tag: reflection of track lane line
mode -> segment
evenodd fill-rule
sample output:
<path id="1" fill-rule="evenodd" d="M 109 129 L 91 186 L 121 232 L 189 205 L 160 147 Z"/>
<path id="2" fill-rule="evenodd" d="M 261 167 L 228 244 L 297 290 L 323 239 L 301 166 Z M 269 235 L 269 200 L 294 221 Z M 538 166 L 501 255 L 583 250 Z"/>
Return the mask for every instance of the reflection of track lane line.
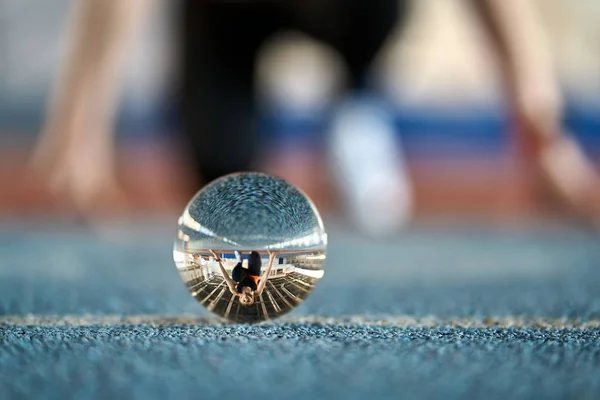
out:
<path id="1" fill-rule="evenodd" d="M 292 285 L 295 287 L 299 290 L 305 293 L 309 293 L 311 291 L 303 287 L 298 285 L 292 278 L 285 283 L 288 284 Z M 282 286 L 283 288 L 283 285 Z"/>
<path id="2" fill-rule="evenodd" d="M 277 302 L 276 302 L 269 289 L 268 289 L 264 292 L 266 292 L 267 296 L 272 304 L 276 312 L 278 312 L 278 313 L 282 311 Z"/>
<path id="3" fill-rule="evenodd" d="M 262 324 L 271 325 L 300 324 L 316 324 L 326 326 L 348 328 L 348 329 L 375 326 L 398 328 L 438 328 L 442 327 L 461 328 L 508 328 L 541 329 L 589 330 L 600 330 L 600 319 L 592 319 L 585 321 L 573 318 L 568 319 L 543 317 L 490 317 L 486 318 L 466 317 L 438 317 L 434 316 L 418 318 L 405 315 L 376 318 L 363 315 L 353 315 L 336 317 L 312 316 L 288 316 Z M 66 315 L 59 316 L 45 315 L 7 315 L 0 317 L 0 327 L 8 325 L 13 326 L 33 327 L 40 326 L 132 326 L 139 325 L 162 326 L 193 325 L 208 326 L 230 324 L 218 318 L 208 317 L 200 317 L 196 315 Z"/>
<path id="4" fill-rule="evenodd" d="M 211 279 L 207 279 L 193 286 L 198 286 L 202 284 L 202 285 L 198 290 L 192 291 L 191 292 L 192 296 L 195 297 L 200 294 L 204 292 L 208 293 L 211 288 L 213 287 L 217 288 L 224 282 L 222 281 L 216 282 L 211 282 Z M 187 289 L 191 290 L 191 286 Z"/>
<path id="5" fill-rule="evenodd" d="M 274 285 L 269 281 L 268 280 L 267 284 L 271 285 L 272 289 L 278 294 L 281 299 L 289 308 L 293 308 L 294 306 L 288 302 L 284 295 L 277 289 L 275 285 Z"/>
<path id="6" fill-rule="evenodd" d="M 202 300 L 199 302 L 203 303 L 207 301 L 221 286 L 225 284 L 225 281 L 223 281 L 217 286 L 215 288 L 212 292 L 210 292 L 208 296 L 207 296 Z"/>
<path id="7" fill-rule="evenodd" d="M 221 291 L 214 300 L 213 299 L 207 307 L 207 309 L 210 311 L 214 310 L 214 309 L 227 290 L 227 288 L 223 288 Z"/>
<path id="8" fill-rule="evenodd" d="M 296 282 L 300 282 L 299 283 L 308 287 L 312 289 L 314 286 L 314 284 L 311 284 L 300 279 L 289 276 L 288 280 Z"/>
<path id="9" fill-rule="evenodd" d="M 281 285 L 281 289 L 288 297 L 292 299 L 298 303 L 301 303 L 302 300 L 297 297 L 296 295 L 291 292 L 283 285 Z"/>
<path id="10" fill-rule="evenodd" d="M 225 283 L 227 283 L 222 279 L 218 279 L 218 281 L 214 283 L 212 278 L 205 281 L 205 284 L 206 282 L 205 288 L 212 287 L 218 287 Z"/>
<path id="11" fill-rule="evenodd" d="M 197 287 L 202 284 L 206 285 L 208 282 L 208 281 L 203 279 L 203 280 L 193 285 L 188 287 L 189 290 L 193 290 Z"/>
<path id="12" fill-rule="evenodd" d="M 229 318 L 228 317 L 231 311 L 232 306 L 234 303 L 235 298 L 237 297 L 236 294 L 232 294 L 232 295 L 230 299 L 224 315 L 225 318 Z"/>
<path id="13" fill-rule="evenodd" d="M 262 307 L 263 315 L 266 317 L 264 318 L 269 318 L 268 314 L 262 294 L 260 296 L 259 294 L 260 303 L 261 309 Z"/>

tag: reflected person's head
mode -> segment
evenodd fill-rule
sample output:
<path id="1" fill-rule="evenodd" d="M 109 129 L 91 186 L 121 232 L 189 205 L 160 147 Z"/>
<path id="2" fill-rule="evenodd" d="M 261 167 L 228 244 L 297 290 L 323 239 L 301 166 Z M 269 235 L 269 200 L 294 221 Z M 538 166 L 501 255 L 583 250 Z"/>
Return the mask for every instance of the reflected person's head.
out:
<path id="1" fill-rule="evenodd" d="M 239 298 L 240 303 L 244 306 L 250 306 L 255 303 L 254 302 L 254 293 L 253 293 L 251 288 L 249 287 L 244 287 L 241 292 Z"/>

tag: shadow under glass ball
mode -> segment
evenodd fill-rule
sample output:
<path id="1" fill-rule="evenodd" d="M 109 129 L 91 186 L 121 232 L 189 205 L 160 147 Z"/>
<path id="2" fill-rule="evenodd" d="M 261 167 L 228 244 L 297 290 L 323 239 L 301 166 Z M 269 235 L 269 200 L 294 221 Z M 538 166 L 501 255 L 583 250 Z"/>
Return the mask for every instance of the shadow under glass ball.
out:
<path id="1" fill-rule="evenodd" d="M 175 262 L 180 275 L 193 297 L 213 313 L 235 322 L 257 322 L 281 316 L 303 302 L 323 275 L 326 256 L 327 236 L 320 216 L 314 204 L 299 190 L 282 179 L 259 173 L 235 173 L 212 182 L 194 196 L 179 219 L 179 225 L 173 253 Z"/>

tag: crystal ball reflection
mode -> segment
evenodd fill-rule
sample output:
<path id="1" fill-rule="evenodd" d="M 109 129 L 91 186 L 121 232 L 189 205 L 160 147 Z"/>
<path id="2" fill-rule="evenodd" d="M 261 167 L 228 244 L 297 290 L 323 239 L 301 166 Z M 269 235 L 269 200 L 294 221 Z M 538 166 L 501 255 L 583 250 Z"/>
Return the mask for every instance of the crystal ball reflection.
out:
<path id="1" fill-rule="evenodd" d="M 286 313 L 304 301 L 323 274 L 326 255 L 327 237 L 320 215 L 311 200 L 299 190 L 282 179 L 259 173 L 236 173 L 221 178 L 209 184 L 194 196 L 179 219 L 179 225 L 173 253 L 175 262 L 181 277 L 194 298 L 215 314 L 235 322 L 256 322 L 278 317 Z"/>

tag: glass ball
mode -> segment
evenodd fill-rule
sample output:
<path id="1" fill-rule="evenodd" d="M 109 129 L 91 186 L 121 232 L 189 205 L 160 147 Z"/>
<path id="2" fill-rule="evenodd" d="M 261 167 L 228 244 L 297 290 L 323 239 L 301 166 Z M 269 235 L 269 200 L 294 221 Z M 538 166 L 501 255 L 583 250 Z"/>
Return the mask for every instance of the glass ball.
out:
<path id="1" fill-rule="evenodd" d="M 323 275 L 326 256 L 327 237 L 321 217 L 312 201 L 298 189 L 280 178 L 258 173 L 235 173 L 218 179 L 207 185 L 192 198 L 179 219 L 178 231 L 173 250 L 174 260 L 181 277 L 193 297 L 210 311 L 226 319 L 237 322 L 258 322 L 278 317 L 288 312 L 303 302 Z"/>

